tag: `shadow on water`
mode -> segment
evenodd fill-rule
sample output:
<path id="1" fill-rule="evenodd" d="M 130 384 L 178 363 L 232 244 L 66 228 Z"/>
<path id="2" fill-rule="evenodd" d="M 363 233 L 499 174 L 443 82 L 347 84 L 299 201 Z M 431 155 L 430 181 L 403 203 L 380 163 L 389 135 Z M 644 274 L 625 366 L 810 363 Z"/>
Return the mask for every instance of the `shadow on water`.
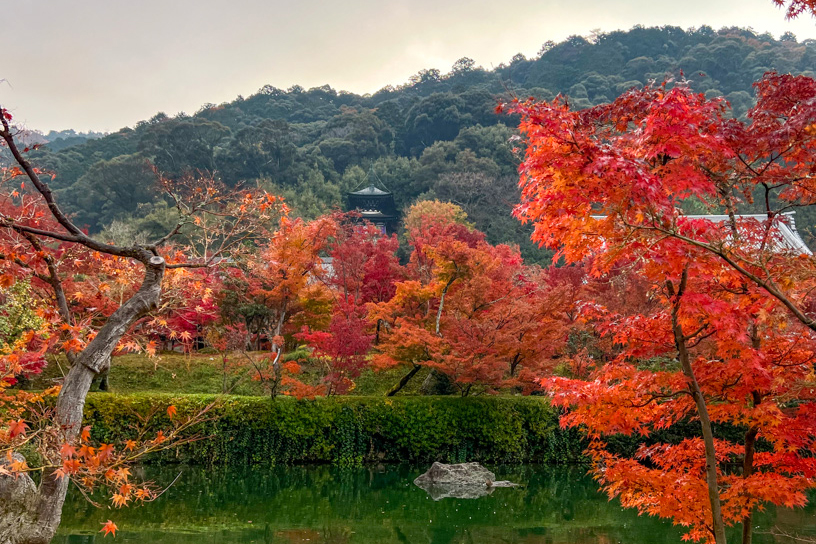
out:
<path id="1" fill-rule="evenodd" d="M 78 494 L 72 493 L 66 505 L 57 544 L 97 544 L 114 541 L 97 533 L 103 522 L 111 517 L 120 528 L 115 543 L 196 544 L 242 544 L 247 543 L 374 544 L 613 544 L 680 543 L 682 532 L 665 521 L 639 516 L 606 499 L 581 467 L 491 467 L 499 478 L 526 484 L 521 489 L 500 489 L 481 499 L 445 499 L 435 502 L 411 482 L 423 470 L 404 466 L 356 469 L 321 466 L 226 469 L 207 470 L 201 467 L 148 468 L 146 476 L 160 484 L 172 481 L 180 469 L 184 474 L 158 501 L 141 506 L 113 511 L 93 507 Z M 764 513 L 757 519 L 762 528 L 779 525 L 788 531 L 813 534 L 816 529 L 816 508 Z M 755 543 L 786 542 L 760 533 Z"/>

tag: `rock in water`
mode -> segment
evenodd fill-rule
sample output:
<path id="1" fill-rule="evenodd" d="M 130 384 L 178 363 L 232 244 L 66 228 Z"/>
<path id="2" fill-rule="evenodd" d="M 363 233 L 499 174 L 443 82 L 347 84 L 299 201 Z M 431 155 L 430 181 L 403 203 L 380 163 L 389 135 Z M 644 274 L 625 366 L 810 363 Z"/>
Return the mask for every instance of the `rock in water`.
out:
<path id="1" fill-rule="evenodd" d="M 435 500 L 449 497 L 458 498 L 477 498 L 491 494 L 496 487 L 517 487 L 515 483 L 504 481 L 495 482 L 495 474 L 485 468 L 478 463 L 446 464 L 435 462 L 428 471 L 415 479 L 414 484 L 426 491 Z"/>
<path id="2" fill-rule="evenodd" d="M 419 486 L 431 484 L 451 484 L 467 486 L 470 485 L 480 485 L 485 486 L 490 482 L 495 481 L 495 474 L 485 468 L 476 462 L 456 464 L 446 464 L 434 462 L 428 471 L 415 479 L 414 483 Z"/>

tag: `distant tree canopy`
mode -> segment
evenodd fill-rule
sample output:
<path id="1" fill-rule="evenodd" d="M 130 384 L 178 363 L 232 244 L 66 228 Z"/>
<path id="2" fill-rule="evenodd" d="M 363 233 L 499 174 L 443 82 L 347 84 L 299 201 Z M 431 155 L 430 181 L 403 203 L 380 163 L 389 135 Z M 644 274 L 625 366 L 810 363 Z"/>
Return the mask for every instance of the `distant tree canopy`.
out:
<path id="1" fill-rule="evenodd" d="M 676 27 L 635 27 L 627 31 L 595 32 L 588 38 L 573 36 L 560 43 L 546 42 L 537 57 L 529 59 L 520 54 L 493 70 L 485 70 L 466 57 L 458 60 L 447 74 L 435 69 L 421 70 L 406 84 L 361 96 L 323 86 L 306 90 L 298 85 L 285 90 L 266 85 L 254 95 L 218 105 L 206 104 L 196 114 L 172 117 L 162 114 L 104 137 L 90 139 L 66 133 L 36 153 L 37 165 L 56 174 L 52 184 L 64 206 L 75 214 L 77 222 L 98 233 L 115 223 L 139 222 L 162 206 L 153 190 L 150 162 L 165 176 L 176 177 L 203 172 L 213 173 L 229 184 L 262 184 L 287 197 L 297 215 L 312 218 L 342 204 L 343 193 L 374 178 L 393 192 L 401 209 L 420 199 L 444 199 L 460 205 L 493 243 L 518 243 L 528 263 L 547 256 L 529 243 L 529 231 L 508 215 L 517 198 L 515 179 L 518 160 L 513 150 L 516 119 L 495 113 L 497 102 L 512 96 L 550 99 L 563 92 L 574 106 L 587 107 L 610 101 L 628 89 L 653 81 L 687 78 L 695 91 L 727 97 L 736 116 L 743 116 L 753 103 L 752 83 L 769 70 L 816 75 L 816 40 L 797 41 L 790 32 L 778 39 L 746 29 L 726 28 L 716 31 L 707 26 L 686 30 Z M 799 226 L 808 234 L 812 220 L 800 216 Z"/>

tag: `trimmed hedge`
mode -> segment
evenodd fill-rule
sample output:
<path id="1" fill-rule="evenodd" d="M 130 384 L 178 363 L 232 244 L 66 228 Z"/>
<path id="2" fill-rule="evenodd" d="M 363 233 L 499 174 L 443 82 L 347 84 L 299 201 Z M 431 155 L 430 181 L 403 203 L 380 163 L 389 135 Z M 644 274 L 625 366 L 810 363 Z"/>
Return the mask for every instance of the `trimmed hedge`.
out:
<path id="1" fill-rule="evenodd" d="M 343 465 L 402 462 L 416 463 L 477 461 L 495 463 L 581 463 L 584 443 L 577 431 L 559 429 L 557 411 L 543 397 L 487 397 L 467 398 L 445 397 L 342 397 L 299 400 L 289 398 L 223 397 L 210 413 L 211 419 L 200 424 L 192 433 L 206 438 L 154 455 L 148 462 L 186 462 L 204 464 L 278 464 L 331 463 Z M 165 406 L 176 405 L 179 414 L 196 413 L 215 399 L 212 395 L 171 395 L 149 394 L 121 395 L 89 394 L 85 409 L 86 423 L 92 425 L 92 436 L 101 442 L 118 443 L 134 436 L 133 422 L 157 406 L 159 410 L 150 425 L 157 429 L 168 428 Z"/>

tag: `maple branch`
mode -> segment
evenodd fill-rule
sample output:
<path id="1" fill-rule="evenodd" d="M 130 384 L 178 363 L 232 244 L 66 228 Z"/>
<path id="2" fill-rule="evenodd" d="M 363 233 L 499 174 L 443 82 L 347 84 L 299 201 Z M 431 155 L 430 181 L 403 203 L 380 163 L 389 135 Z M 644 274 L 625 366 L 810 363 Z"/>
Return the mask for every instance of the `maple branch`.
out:
<path id="1" fill-rule="evenodd" d="M 747 295 L 749 292 L 746 283 L 743 282 L 740 289 L 733 289 L 725 285 L 720 282 L 719 278 L 715 278 L 714 281 L 718 288 L 724 291 L 734 295 Z"/>
<path id="2" fill-rule="evenodd" d="M 243 235 L 228 242 L 226 240 L 222 241 L 220 247 L 203 260 L 198 262 L 170 263 L 166 265 L 166 269 L 193 268 L 203 268 L 211 266 L 226 253 L 234 247 L 250 238 L 251 234 L 248 232 Z M 146 246 L 149 249 L 154 246 Z M 309 272 L 308 270 L 304 275 Z"/>
<path id="3" fill-rule="evenodd" d="M 18 148 L 10 128 L 8 120 L 0 114 L 0 122 L 2 126 L 0 136 L 6 143 L 15 160 L 22 168 L 28 178 L 42 197 L 55 220 L 66 230 L 66 234 L 40 229 L 19 224 L 8 217 L 3 217 L 2 220 L 6 227 L 21 233 L 28 233 L 67 242 L 78 243 L 93 250 L 108 254 L 138 259 L 145 264 L 150 257 L 145 258 L 143 249 L 135 246 L 129 248 L 103 243 L 91 238 L 75 225 L 59 207 L 48 184 L 42 181 L 34 168 Z M 1 106 L 0 111 L 6 111 Z"/>
<path id="4" fill-rule="evenodd" d="M 719 386 L 720 394 L 716 398 L 725 400 L 727 397 L 725 393 L 726 389 L 730 389 L 737 386 L 742 380 L 743 376 L 739 375 L 730 382 L 726 381 Z"/>
<path id="5" fill-rule="evenodd" d="M 770 201 L 771 189 L 767 183 L 763 182 L 762 181 L 762 185 L 765 189 L 764 194 L 766 213 L 771 214 L 771 209 Z"/>
<path id="6" fill-rule="evenodd" d="M 76 479 L 71 479 L 72 482 L 82 495 L 85 500 L 90 504 L 96 508 L 101 509 L 102 505 L 92 500 L 82 486 L 80 486 Z M 59 468 L 55 466 L 49 468 Z"/>
<path id="7" fill-rule="evenodd" d="M 33 183 L 38 192 L 42 195 L 52 214 L 63 227 L 69 232 L 78 237 L 84 236 L 81 230 L 73 224 L 56 204 L 53 198 L 53 194 L 47 184 L 41 181 L 35 170 L 26 158 L 21 153 L 12 135 L 8 121 L 4 116 L 0 115 L 0 120 L 3 128 L 0 135 L 6 143 L 16 162 L 22 167 L 30 181 Z M 6 111 L 1 106 L 0 111 Z"/>
<path id="8" fill-rule="evenodd" d="M 697 330 L 690 334 L 684 335 L 683 340 L 683 341 L 687 341 L 693 338 L 699 334 L 709 326 L 709 324 L 705 323 L 697 329 Z M 678 296 L 682 296 L 681 292 Z"/>
<path id="9" fill-rule="evenodd" d="M 188 269 L 205 268 L 213 264 L 209 261 L 205 262 L 200 262 L 194 263 L 190 262 L 174 263 L 167 264 L 166 267 L 168 269 Z"/>
<path id="10" fill-rule="evenodd" d="M 22 235 L 29 234 L 40 236 L 66 242 L 79 244 L 98 252 L 121 257 L 132 258 L 145 263 L 153 254 L 145 255 L 145 248 L 137 246 L 128 247 L 118 246 L 102 243 L 85 235 L 78 236 L 41 229 L 14 222 L 11 218 L 3 216 L 0 220 L 5 227 L 14 230 Z"/>
<path id="11" fill-rule="evenodd" d="M 52 256 L 44 251 L 38 239 L 31 233 L 23 232 L 22 234 L 38 254 L 42 254 L 48 270 L 49 274 L 47 275 L 38 272 L 27 263 L 16 257 L 10 258 L 4 254 L 0 254 L 0 259 L 5 260 L 9 260 L 21 267 L 31 271 L 32 275 L 45 283 L 49 284 L 53 290 L 59 313 L 65 323 L 70 326 L 73 326 L 73 318 L 67 302 L 67 299 Z M 76 357 L 76 353 L 70 351 L 66 351 L 66 356 L 72 365 Z"/>
<path id="12" fill-rule="evenodd" d="M 65 324 L 72 328 L 74 321 L 72 313 L 68 305 L 67 298 L 52 255 L 44 251 L 41 243 L 32 233 L 21 233 L 31 245 L 37 253 L 44 255 L 43 260 L 45 261 L 49 274 L 48 276 L 42 275 L 38 275 L 39 278 L 49 284 L 53 290 L 59 312 Z M 76 360 L 76 353 L 70 350 L 66 350 L 65 355 L 70 363 L 74 364 Z M 63 339 L 69 332 L 61 332 Z"/>
<path id="13" fill-rule="evenodd" d="M 66 242 L 75 243 L 80 243 L 80 239 L 78 237 L 68 234 L 50 231 L 24 225 L 14 222 L 14 220 L 6 216 L 2 216 L 2 220 L 6 227 L 16 231 L 21 234 L 28 233 L 46 237 Z"/>
<path id="14" fill-rule="evenodd" d="M 248 355 L 248 354 L 245 350 L 241 350 L 241 354 L 246 358 L 255 369 L 261 383 L 265 383 L 266 381 L 263 373 L 261 368 L 257 365 L 254 359 Z"/>
<path id="15" fill-rule="evenodd" d="M 699 337 L 693 342 L 688 344 L 688 348 L 693 348 L 697 346 L 704 340 L 716 334 L 717 330 L 713 330 L 707 334 L 703 335 Z M 700 332 L 706 328 L 709 324 L 706 324 L 693 335 L 689 336 L 686 340 L 690 340 Z"/>
<path id="16" fill-rule="evenodd" d="M 683 389 L 674 393 L 668 394 L 657 394 L 655 393 L 649 394 L 649 398 L 643 403 L 638 403 L 630 402 L 630 407 L 637 408 L 642 408 L 658 400 L 675 398 L 682 395 L 686 394 L 693 397 L 693 393 L 687 389 Z"/>
<path id="17" fill-rule="evenodd" d="M 152 248 L 158 248 L 169 240 L 174 236 L 179 233 L 185 224 L 189 224 L 190 220 L 179 220 L 173 229 L 161 238 L 152 244 Z M 190 214 L 184 212 L 182 201 L 175 192 L 165 188 L 165 192 L 173 201 L 176 209 L 181 217 L 189 216 Z M 191 212 L 195 212 L 196 206 L 193 206 Z M 153 171 L 158 174 L 156 170 Z"/>
<path id="18" fill-rule="evenodd" d="M 797 542 L 812 543 L 816 543 L 816 538 L 812 537 L 806 537 L 789 533 L 780 529 L 776 526 L 769 531 L 756 531 L 760 534 L 768 534 L 774 536 L 781 536 L 793 540 Z"/>
<path id="19" fill-rule="evenodd" d="M 671 327 L 682 370 L 688 381 L 689 390 L 697 408 L 697 414 L 700 421 L 705 447 L 706 468 L 705 472 L 713 523 L 712 531 L 716 544 L 726 544 L 726 539 L 721 507 L 721 501 L 718 484 L 717 463 L 712 427 L 705 397 L 695 375 L 686 343 L 686 339 L 680 320 L 680 312 L 682 300 L 688 281 L 688 264 L 683 269 L 679 286 L 676 290 L 671 280 L 666 280 L 666 287 L 671 297 Z"/>
<path id="20" fill-rule="evenodd" d="M 736 154 L 737 158 L 742 162 L 744 166 L 750 170 L 752 174 L 757 177 L 760 177 L 761 175 L 751 164 L 746 161 L 744 157 L 740 154 Z"/>
<path id="21" fill-rule="evenodd" d="M 173 229 L 161 238 L 156 241 L 147 247 L 150 249 L 157 249 L 163 245 L 172 238 L 178 234 L 185 225 L 190 224 L 191 221 L 187 220 L 183 221 L 179 221 Z"/>
<path id="22" fill-rule="evenodd" d="M 386 394 L 387 397 L 395 396 L 411 379 L 416 374 L 423 368 L 422 365 L 412 362 L 412 368 L 406 375 L 401 378 L 399 382 L 392 387 Z"/>
<path id="23" fill-rule="evenodd" d="M 67 299 L 52 256 L 44 251 L 41 243 L 33 234 L 29 233 L 21 233 L 31 245 L 37 253 L 42 254 L 49 273 L 48 277 L 41 275 L 37 276 L 49 283 L 54 291 L 59 311 L 64 321 L 67 325 L 72 326 L 73 322 L 72 315 L 67 303 Z"/>
<path id="24" fill-rule="evenodd" d="M 174 485 L 182 475 L 182 472 L 179 472 L 178 474 L 171 483 L 166 486 L 163 490 L 154 497 L 150 499 L 150 502 L 152 502 L 159 498 L 162 495 Z"/>
<path id="25" fill-rule="evenodd" d="M 657 226 L 642 226 L 638 228 L 655 230 L 662 232 L 670 236 L 710 252 L 720 258 L 741 274 L 748 278 L 771 295 L 782 303 L 799 321 L 812 330 L 816 332 L 816 320 L 808 318 L 801 309 L 794 304 L 791 300 L 774 285 L 772 281 L 766 281 L 742 266 L 721 249 L 717 248 L 713 245 L 696 240 L 667 229 Z"/>
<path id="26" fill-rule="evenodd" d="M 0 260 L 3 260 L 15 263 L 18 266 L 27 270 L 31 271 L 32 275 L 37 278 L 45 282 L 48 282 L 48 277 L 38 272 L 32 268 L 30 264 L 23 261 L 17 257 L 11 257 L 4 254 L 0 254 Z"/>
<path id="27" fill-rule="evenodd" d="M 510 295 L 508 294 L 492 301 L 484 302 L 474 307 L 470 314 L 471 316 L 480 310 L 489 307 L 510 297 Z M 520 297 L 515 297 L 515 300 L 518 300 L 524 297 L 518 296 Z"/>

